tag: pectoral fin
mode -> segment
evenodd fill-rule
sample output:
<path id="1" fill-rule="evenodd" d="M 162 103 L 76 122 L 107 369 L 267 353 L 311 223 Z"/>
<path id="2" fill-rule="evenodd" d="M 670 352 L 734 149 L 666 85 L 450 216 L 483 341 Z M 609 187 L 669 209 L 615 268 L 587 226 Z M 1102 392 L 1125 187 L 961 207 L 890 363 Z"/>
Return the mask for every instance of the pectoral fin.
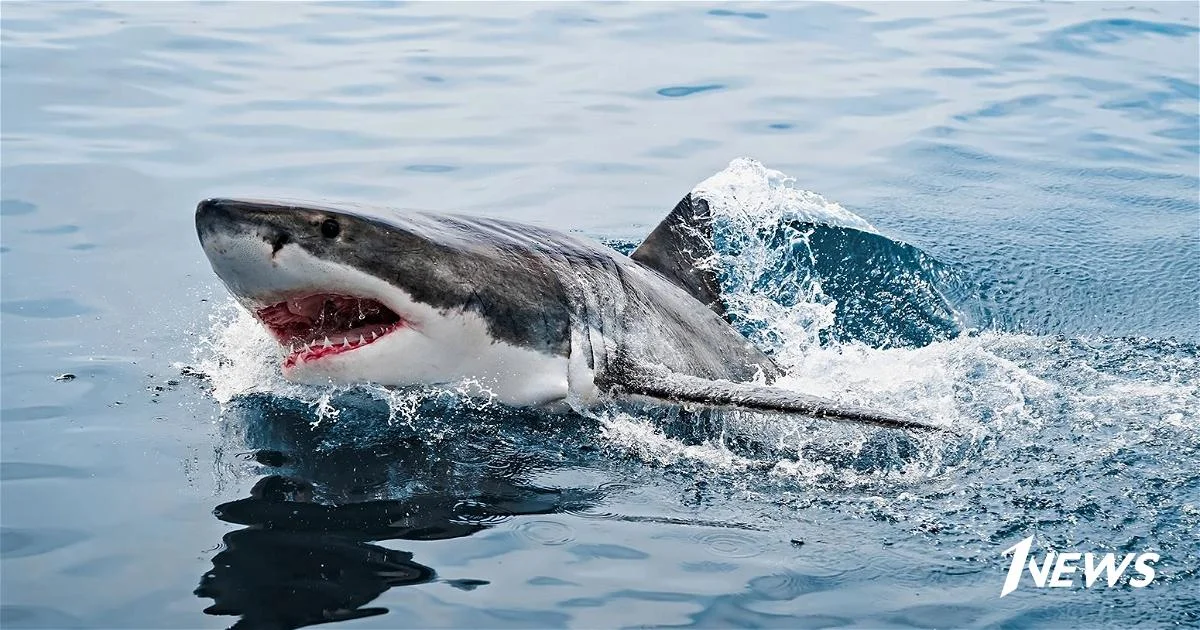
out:
<path id="1" fill-rule="evenodd" d="M 674 404 L 695 404 L 711 407 L 727 407 L 758 411 L 793 413 L 840 422 L 846 422 L 886 428 L 954 433 L 951 429 L 926 423 L 913 419 L 837 402 L 772 386 L 709 380 L 692 376 L 670 373 L 640 372 L 634 377 L 625 378 L 621 384 L 613 387 L 614 392 L 647 397 Z"/>

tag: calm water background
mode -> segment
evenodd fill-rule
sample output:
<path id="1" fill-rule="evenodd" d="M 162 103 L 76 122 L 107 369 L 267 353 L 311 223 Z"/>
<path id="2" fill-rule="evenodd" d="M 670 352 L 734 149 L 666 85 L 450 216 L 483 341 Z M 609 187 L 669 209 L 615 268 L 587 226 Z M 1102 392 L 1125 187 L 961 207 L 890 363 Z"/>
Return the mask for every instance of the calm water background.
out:
<path id="1" fill-rule="evenodd" d="M 1194 3 L 738 5 L 3 3 L 2 13 L 2 283 L 3 627 L 223 627 L 233 612 L 254 623 L 310 624 L 318 607 L 388 609 L 345 627 L 587 627 L 639 625 L 912 626 L 1199 625 L 1200 435 L 1200 249 L 1197 8 Z M 260 394 L 220 416 L 211 381 L 184 369 L 212 358 L 211 338 L 231 339 L 224 295 L 194 239 L 191 209 L 205 195 L 287 195 L 483 213 L 635 242 L 690 188 L 741 155 L 760 160 L 972 278 L 987 334 L 915 350 L 832 349 L 811 365 L 814 387 L 825 373 L 865 386 L 894 377 L 911 400 L 939 399 L 981 423 L 957 455 L 925 449 L 905 455 L 902 442 L 806 445 L 805 457 L 722 443 L 723 436 L 669 437 L 638 422 L 481 419 L 467 430 L 431 421 L 359 444 L 354 421 L 310 431 L 305 403 Z M 999 601 L 1007 547 L 1035 532 L 1058 549 L 1162 552 L 1161 577 L 1148 589 L 1020 591 Z"/>

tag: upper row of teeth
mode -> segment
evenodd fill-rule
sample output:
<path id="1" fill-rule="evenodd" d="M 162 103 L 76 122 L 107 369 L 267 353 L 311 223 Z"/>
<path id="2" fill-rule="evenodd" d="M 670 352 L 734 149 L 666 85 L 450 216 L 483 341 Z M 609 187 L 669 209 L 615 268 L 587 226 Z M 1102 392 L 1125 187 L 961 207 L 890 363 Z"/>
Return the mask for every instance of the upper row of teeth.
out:
<path id="1" fill-rule="evenodd" d="M 319 347 L 328 348 L 334 345 L 326 335 L 320 344 L 315 341 L 300 344 L 294 343 L 289 345 L 290 352 L 306 351 L 310 350 L 314 347 Z M 345 337 L 342 342 L 341 347 L 346 348 L 366 343 L 366 339 L 362 333 L 356 343 L 351 341 L 349 337 Z M 377 332 L 372 331 L 370 334 L 370 340 L 375 340 L 378 336 Z"/>

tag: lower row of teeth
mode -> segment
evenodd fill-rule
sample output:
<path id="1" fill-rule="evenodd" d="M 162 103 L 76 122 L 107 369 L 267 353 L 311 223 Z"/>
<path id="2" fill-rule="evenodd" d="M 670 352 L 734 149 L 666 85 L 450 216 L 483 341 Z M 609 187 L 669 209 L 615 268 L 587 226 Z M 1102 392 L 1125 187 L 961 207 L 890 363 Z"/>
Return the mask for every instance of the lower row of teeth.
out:
<path id="1" fill-rule="evenodd" d="M 327 335 L 321 343 L 314 341 L 302 344 L 290 344 L 289 349 L 291 353 L 303 351 L 309 351 L 315 347 L 326 348 L 332 347 L 336 345 L 331 342 Z M 364 335 L 360 334 L 357 342 L 352 342 L 349 337 L 343 338 L 340 347 L 347 348 L 366 343 L 367 339 Z M 370 332 L 370 340 L 372 341 L 378 338 L 377 332 Z"/>

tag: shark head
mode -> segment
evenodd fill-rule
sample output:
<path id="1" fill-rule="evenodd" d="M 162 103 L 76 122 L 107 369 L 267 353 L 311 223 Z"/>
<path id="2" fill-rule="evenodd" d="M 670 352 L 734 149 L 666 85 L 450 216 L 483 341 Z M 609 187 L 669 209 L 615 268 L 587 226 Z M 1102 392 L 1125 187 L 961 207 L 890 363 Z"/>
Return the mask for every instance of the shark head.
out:
<path id="1" fill-rule="evenodd" d="M 496 262 L 480 263 L 487 243 L 471 233 L 470 224 L 440 215 L 404 214 L 359 208 L 238 199 L 206 199 L 198 205 L 195 218 L 199 240 L 214 270 L 237 301 L 260 321 L 284 349 L 283 375 L 290 380 L 310 384 L 372 382 L 388 385 L 444 384 L 470 377 L 483 380 L 478 386 L 508 402 L 543 402 L 566 396 L 566 313 L 544 300 L 539 303 L 509 295 L 498 310 L 499 299 L 489 299 L 497 289 Z M 544 287 L 531 287 L 530 292 L 545 294 Z"/>

